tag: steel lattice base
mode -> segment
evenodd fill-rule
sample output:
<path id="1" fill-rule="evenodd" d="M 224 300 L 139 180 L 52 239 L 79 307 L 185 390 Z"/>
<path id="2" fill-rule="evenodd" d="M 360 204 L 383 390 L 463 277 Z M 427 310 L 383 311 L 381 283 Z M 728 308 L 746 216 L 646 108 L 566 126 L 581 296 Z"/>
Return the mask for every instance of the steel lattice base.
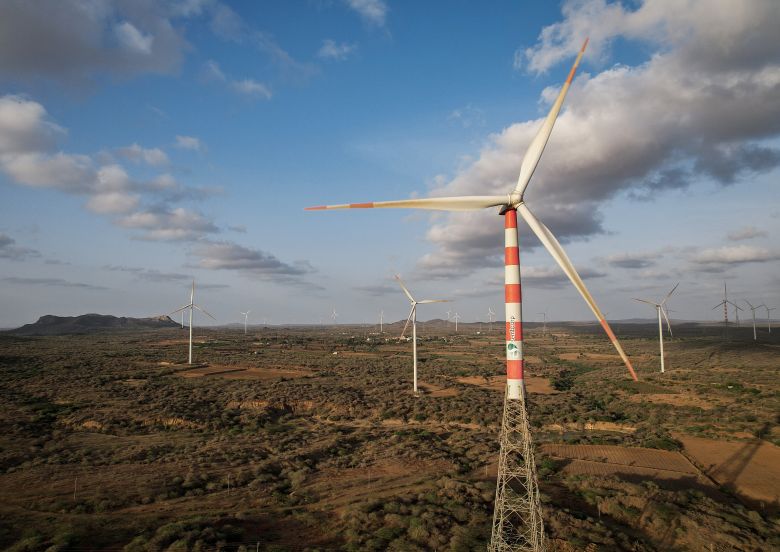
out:
<path id="1" fill-rule="evenodd" d="M 510 400 L 505 397 L 500 442 L 500 450 L 496 496 L 491 540 L 488 550 L 492 552 L 523 551 L 544 551 L 546 547 L 531 436 L 524 399 Z"/>

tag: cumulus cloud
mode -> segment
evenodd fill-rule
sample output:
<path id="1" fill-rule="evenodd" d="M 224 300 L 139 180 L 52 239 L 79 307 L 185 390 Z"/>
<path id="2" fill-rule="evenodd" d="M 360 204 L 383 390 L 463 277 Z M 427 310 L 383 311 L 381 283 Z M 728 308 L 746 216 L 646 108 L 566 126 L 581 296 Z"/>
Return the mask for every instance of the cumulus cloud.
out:
<path id="1" fill-rule="evenodd" d="M 727 236 L 728 239 L 732 241 L 741 241 L 748 240 L 759 237 L 767 237 L 768 235 L 767 231 L 760 230 L 752 226 L 747 226 L 729 233 Z"/>
<path id="2" fill-rule="evenodd" d="M 348 7 L 360 15 L 363 20 L 370 24 L 378 26 L 384 26 L 388 9 L 386 3 L 381 0 L 345 0 Z"/>
<path id="3" fill-rule="evenodd" d="M 169 161 L 167 154 L 162 150 L 158 148 L 144 148 L 136 143 L 116 150 L 118 155 L 135 162 L 142 162 L 155 167 L 166 165 Z"/>
<path id="4" fill-rule="evenodd" d="M 37 250 L 25 247 L 17 246 L 15 240 L 6 234 L 0 232 L 0 259 L 23 260 L 41 256 Z"/>
<path id="5" fill-rule="evenodd" d="M 178 70 L 188 45 L 180 25 L 175 24 L 174 15 L 165 3 L 143 2 L 88 2 L 77 0 L 39 0 L 32 2 L 21 0 L 10 0 L 0 3 L 0 71 L 8 78 L 43 78 L 69 82 L 90 79 L 103 72 L 120 76 L 131 76 L 146 73 L 169 74 Z"/>
<path id="6" fill-rule="evenodd" d="M 346 59 L 356 50 L 357 46 L 353 44 L 344 43 L 338 44 L 332 39 L 325 39 L 317 53 L 317 57 L 327 60 L 336 61 L 341 61 Z"/>
<path id="7" fill-rule="evenodd" d="M 702 180 L 727 185 L 779 166 L 780 153 L 767 142 L 780 132 L 780 39 L 780 12 L 771 0 L 736 6 L 731 2 L 647 0 L 633 10 L 620 4 L 571 1 L 564 4 L 564 20 L 542 30 L 539 43 L 525 53 L 529 69 L 540 72 L 563 60 L 570 62 L 586 34 L 592 36 L 592 56 L 607 56 L 609 41 L 619 37 L 643 42 L 657 48 L 650 58 L 637 66 L 616 65 L 594 75 L 582 73 L 575 81 L 526 196 L 530 208 L 562 241 L 586 237 L 603 232 L 599 204 L 619 194 L 646 198 L 671 188 L 684 188 Z M 494 253 L 502 240 L 502 226 L 493 213 L 459 213 L 433 218 L 427 237 L 436 250 L 419 261 L 422 268 L 454 275 L 456 265 L 461 273 L 501 262 Z M 513 124 L 490 137 L 476 160 L 430 193 L 435 196 L 507 193 L 515 184 L 524 152 L 541 124 L 542 118 Z M 555 95 L 549 90 L 541 95 L 545 104 Z M 661 28 L 662 42 L 654 32 Z M 520 238 L 529 232 L 523 225 Z"/>
<path id="8" fill-rule="evenodd" d="M 780 260 L 780 252 L 770 250 L 765 248 L 745 245 L 737 246 L 726 246 L 718 248 L 705 249 L 693 255 L 691 261 L 696 264 L 703 265 L 735 265 L 747 263 L 759 263 Z"/>
<path id="9" fill-rule="evenodd" d="M 201 152 L 205 150 L 205 146 L 199 138 L 190 136 L 182 135 L 177 135 L 175 145 L 177 148 Z"/>
<path id="10" fill-rule="evenodd" d="M 205 235 L 219 232 L 219 228 L 209 219 L 202 214 L 183 208 L 179 207 L 174 209 L 160 208 L 134 212 L 117 220 L 117 224 L 123 227 L 142 231 L 141 239 L 156 241 L 190 241 L 198 239 Z"/>

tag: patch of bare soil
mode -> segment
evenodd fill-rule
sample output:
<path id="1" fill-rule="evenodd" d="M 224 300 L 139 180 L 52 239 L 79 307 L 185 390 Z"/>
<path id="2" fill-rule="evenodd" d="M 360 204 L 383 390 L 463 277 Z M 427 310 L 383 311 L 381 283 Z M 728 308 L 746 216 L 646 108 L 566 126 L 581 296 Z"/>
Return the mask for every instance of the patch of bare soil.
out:
<path id="1" fill-rule="evenodd" d="M 580 474 L 605 476 L 622 474 L 639 476 L 656 479 L 673 480 L 689 480 L 694 479 L 701 484 L 711 486 L 711 484 L 687 458 L 678 452 L 635 447 L 631 448 L 606 445 L 572 445 L 546 444 L 541 447 L 542 451 L 553 458 L 571 460 L 561 469 L 565 473 L 575 475 Z"/>
<path id="2" fill-rule="evenodd" d="M 560 432 L 571 431 L 605 431 L 623 433 L 634 433 L 637 429 L 636 427 L 623 425 L 612 422 L 589 422 L 582 424 L 573 423 L 559 424 L 548 424 L 542 428 L 546 431 L 556 431 Z"/>
<path id="3" fill-rule="evenodd" d="M 456 378 L 458 382 L 469 385 L 473 385 L 498 391 L 504 392 L 506 385 L 506 376 L 492 376 L 487 378 L 480 376 L 469 376 Z M 531 376 L 525 377 L 526 388 L 529 393 L 548 394 L 554 394 L 559 393 L 551 385 L 548 378 Z"/>
<path id="4" fill-rule="evenodd" d="M 688 455 L 713 479 L 722 485 L 734 488 L 739 493 L 751 499 L 772 504 L 780 502 L 780 448 L 764 440 L 754 439 L 747 441 L 722 441 L 679 434 L 674 434 L 675 438 L 682 442 Z"/>
<path id="5" fill-rule="evenodd" d="M 181 371 L 176 374 L 189 378 L 195 378 L 209 376 L 217 376 L 229 379 L 246 379 L 263 380 L 281 378 L 297 378 L 311 375 L 312 371 L 281 368 L 251 367 L 235 365 L 216 365 L 212 364 L 207 366 Z"/>

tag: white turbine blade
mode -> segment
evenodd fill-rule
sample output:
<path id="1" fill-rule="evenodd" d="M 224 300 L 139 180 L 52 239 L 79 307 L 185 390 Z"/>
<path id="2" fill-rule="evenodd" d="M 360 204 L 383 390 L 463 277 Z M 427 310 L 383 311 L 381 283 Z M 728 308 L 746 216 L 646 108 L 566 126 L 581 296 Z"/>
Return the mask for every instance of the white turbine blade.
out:
<path id="1" fill-rule="evenodd" d="M 418 304 L 439 303 L 444 302 L 451 302 L 451 300 L 435 300 L 427 299 L 429 300 L 425 300 L 417 301 Z"/>
<path id="2" fill-rule="evenodd" d="M 645 303 L 649 304 L 653 306 L 658 306 L 658 305 L 650 301 L 645 300 L 636 298 L 632 298 L 636 301 Z"/>
<path id="3" fill-rule="evenodd" d="M 407 289 L 399 275 L 395 275 L 394 277 L 398 282 L 404 292 L 411 302 L 415 302 L 415 300 L 408 289 Z"/>
<path id="4" fill-rule="evenodd" d="M 663 305 L 665 304 L 667 300 L 668 300 L 677 288 L 679 286 L 679 282 L 678 282 L 667 295 L 664 299 L 660 304 Z"/>
<path id="5" fill-rule="evenodd" d="M 713 310 L 723 305 L 727 301 L 723 301 L 714 306 L 711 310 Z"/>
<path id="6" fill-rule="evenodd" d="M 171 312 L 168 316 L 170 316 L 186 309 L 191 307 L 193 305 L 189 304 L 191 305 L 186 305 L 178 309 Z"/>
<path id="7" fill-rule="evenodd" d="M 668 318 L 666 310 L 662 307 L 660 309 L 666 321 L 668 330 L 671 337 L 673 334 L 669 318 Z"/>
<path id="8" fill-rule="evenodd" d="M 193 305 L 194 308 L 200 311 L 205 314 L 211 318 L 216 321 L 216 318 L 206 311 L 200 307 L 196 305 Z"/>
<path id="9" fill-rule="evenodd" d="M 546 226 L 537 219 L 523 202 L 517 208 L 522 217 L 566 274 L 577 289 L 599 321 L 628 369 L 633 379 L 638 379 L 628 358 L 614 333 L 565 252 L 555 237 Z"/>
<path id="10" fill-rule="evenodd" d="M 404 337 L 405 332 L 411 319 L 415 309 L 415 305 L 413 304 L 408 317 L 404 326 L 401 333 L 401 337 Z"/>
<path id="11" fill-rule="evenodd" d="M 507 195 L 501 196 L 472 196 L 450 197 L 440 197 L 374 202 L 328 205 L 304 208 L 306 210 L 362 209 L 379 208 L 405 208 L 452 211 L 460 211 L 475 210 L 506 205 L 510 201 Z"/>
<path id="12" fill-rule="evenodd" d="M 587 38 L 577 56 L 568 76 L 548 114 L 544 122 L 529 146 L 524 156 L 517 184 L 514 190 L 514 194 L 518 194 L 521 200 L 525 190 L 538 164 L 568 91 L 588 42 Z"/>
<path id="13" fill-rule="evenodd" d="M 753 305 L 748 301 L 743 299 L 744 302 L 749 305 L 750 308 L 753 309 L 757 308 L 758 307 L 753 307 Z"/>

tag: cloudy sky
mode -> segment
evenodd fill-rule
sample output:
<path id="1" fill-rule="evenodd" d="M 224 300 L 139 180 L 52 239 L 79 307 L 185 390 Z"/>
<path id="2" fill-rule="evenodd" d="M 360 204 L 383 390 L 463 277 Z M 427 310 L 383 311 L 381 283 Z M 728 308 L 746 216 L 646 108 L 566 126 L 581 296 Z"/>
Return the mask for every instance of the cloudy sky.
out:
<path id="1" fill-rule="evenodd" d="M 408 305 L 390 276 L 400 272 L 419 298 L 451 298 L 455 304 L 420 310 L 420 318 L 444 317 L 450 307 L 468 321 L 485 319 L 488 307 L 502 313 L 503 220 L 495 211 L 451 214 L 399 211 L 303 212 L 303 206 L 438 195 L 503 194 L 513 188 L 523 156 L 586 35 L 590 44 L 525 200 L 562 242 L 608 318 L 649 317 L 654 313 L 631 297 L 659 298 L 680 281 L 671 305 L 677 318 L 717 319 L 724 280 L 732 298 L 780 305 L 780 10 L 775 0 L 687 0 L 524 2 L 394 2 L 390 0 L 317 0 L 250 2 L 211 0 L 39 0 L 7 0 L 0 9 L 0 327 L 18 326 L 46 314 L 73 315 L 91 312 L 133 316 L 164 314 L 187 302 L 190 279 L 197 280 L 197 301 L 224 323 L 240 321 L 240 310 L 251 309 L 250 322 L 318 322 L 336 308 L 339 322 L 373 322 L 382 308 L 387 321 L 406 317 Z M 520 227 L 525 319 L 590 320 L 590 311 L 527 228 Z"/>

